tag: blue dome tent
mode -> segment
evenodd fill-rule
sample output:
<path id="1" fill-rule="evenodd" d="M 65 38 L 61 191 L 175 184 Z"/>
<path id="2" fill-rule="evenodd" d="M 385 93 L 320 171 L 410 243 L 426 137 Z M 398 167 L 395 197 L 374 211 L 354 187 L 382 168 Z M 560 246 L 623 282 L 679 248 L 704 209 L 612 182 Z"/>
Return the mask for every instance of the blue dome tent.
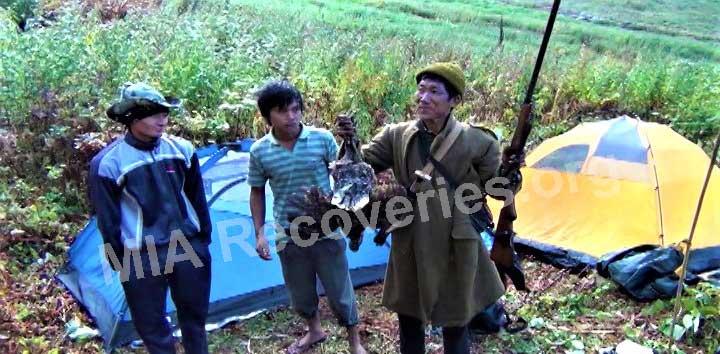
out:
<path id="1" fill-rule="evenodd" d="M 270 262 L 262 261 L 254 252 L 254 233 L 249 203 L 249 187 L 246 183 L 248 170 L 249 148 L 254 140 L 246 139 L 233 144 L 213 145 L 198 149 L 213 228 L 210 250 L 212 257 L 212 280 L 208 324 L 207 329 L 216 328 L 234 320 L 242 319 L 260 311 L 290 303 L 285 290 L 278 256 Z M 110 270 L 102 254 L 102 238 L 96 225 L 95 218 L 91 218 L 84 230 L 79 234 L 68 251 L 68 261 L 57 277 L 92 316 L 104 342 L 104 349 L 108 351 L 139 338 L 135 332 L 118 274 Z M 377 247 L 372 243 L 372 235 L 365 235 L 365 241 L 357 253 L 347 252 L 354 286 L 359 286 L 381 281 L 384 277 L 389 245 Z M 174 304 L 168 294 L 167 313 L 173 327 L 178 327 Z M 268 187 L 266 196 L 267 206 L 266 221 L 272 223 L 272 195 Z"/>

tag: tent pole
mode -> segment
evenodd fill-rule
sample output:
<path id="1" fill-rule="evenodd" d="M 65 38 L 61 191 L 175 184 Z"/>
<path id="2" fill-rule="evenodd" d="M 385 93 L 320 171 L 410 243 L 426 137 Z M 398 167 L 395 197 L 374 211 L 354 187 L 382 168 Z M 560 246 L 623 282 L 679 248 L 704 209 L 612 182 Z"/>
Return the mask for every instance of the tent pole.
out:
<path id="1" fill-rule="evenodd" d="M 706 191 L 715 163 L 720 145 L 720 130 L 716 139 L 714 148 L 702 190 L 698 202 L 694 216 L 689 236 L 686 243 L 686 248 L 684 254 L 680 277 L 678 281 L 677 290 L 675 298 L 674 310 L 674 314 L 670 329 L 670 334 L 671 340 L 668 349 L 669 351 L 674 341 L 674 333 L 675 327 L 680 315 L 681 307 L 681 297 L 689 259 L 693 236 L 696 227 Z"/>
<path id="2" fill-rule="evenodd" d="M 651 155 L 652 161 L 652 173 L 656 198 L 657 205 L 659 234 L 659 242 L 662 247 L 665 247 L 664 226 L 662 202 L 659 180 L 657 171 L 657 167 L 655 163 L 654 153 L 647 134 L 644 130 L 646 142 L 647 140 L 649 154 Z M 639 128 L 638 131 L 639 134 Z"/>
<path id="3" fill-rule="evenodd" d="M 105 351 L 106 354 L 108 354 L 112 352 L 114 348 L 113 346 L 113 342 L 115 338 L 119 323 L 122 319 L 128 308 L 128 304 L 125 298 L 123 300 L 123 304 L 117 318 L 114 323 L 111 333 L 110 339 L 107 344 Z"/>

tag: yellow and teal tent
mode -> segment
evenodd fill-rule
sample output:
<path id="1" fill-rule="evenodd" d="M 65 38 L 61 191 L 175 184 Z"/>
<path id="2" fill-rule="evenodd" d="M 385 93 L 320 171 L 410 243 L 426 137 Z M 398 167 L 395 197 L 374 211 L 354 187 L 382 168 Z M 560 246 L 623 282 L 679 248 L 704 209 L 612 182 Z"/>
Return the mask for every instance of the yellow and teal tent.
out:
<path id="1" fill-rule="evenodd" d="M 688 238 L 694 213 L 710 160 L 702 149 L 664 125 L 645 122 L 624 116 L 611 120 L 581 124 L 565 133 L 545 141 L 527 156 L 522 191 L 516 196 L 517 220 L 514 225 L 520 242 L 540 249 L 557 251 L 561 254 L 592 260 L 596 260 L 607 254 L 641 245 L 670 246 Z M 720 171 L 714 167 L 692 244 L 693 250 L 704 250 L 702 254 L 715 268 L 720 267 Z M 499 203 L 494 205 L 495 215 L 499 214 Z"/>

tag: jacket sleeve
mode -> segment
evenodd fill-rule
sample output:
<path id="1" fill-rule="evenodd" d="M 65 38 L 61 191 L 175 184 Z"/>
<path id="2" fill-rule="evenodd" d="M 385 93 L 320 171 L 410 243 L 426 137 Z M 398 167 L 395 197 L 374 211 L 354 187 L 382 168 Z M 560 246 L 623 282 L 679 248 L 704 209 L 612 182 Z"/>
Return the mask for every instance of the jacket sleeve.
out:
<path id="1" fill-rule="evenodd" d="M 498 170 L 500 166 L 500 144 L 496 139 L 488 138 L 488 144 L 482 144 L 478 152 L 473 158 L 472 163 L 478 173 L 480 180 L 480 185 L 484 188 L 487 181 L 498 175 Z"/>
<path id="2" fill-rule="evenodd" d="M 99 161 L 92 161 L 88 182 L 89 186 L 90 205 L 96 217 L 98 228 L 105 243 L 110 245 L 118 259 L 123 260 L 124 248 L 121 239 L 121 230 L 120 197 L 122 192 L 122 188 L 116 184 L 113 178 L 99 175 Z"/>
<path id="3" fill-rule="evenodd" d="M 376 173 L 383 171 L 393 166 L 393 147 L 392 126 L 386 126 L 381 132 L 374 136 L 368 144 L 362 146 L 361 150 L 364 161 L 371 165 Z"/>
<path id="4" fill-rule="evenodd" d="M 184 191 L 195 211 L 199 219 L 200 229 L 198 236 L 210 243 L 211 241 L 212 225 L 207 204 L 199 162 L 197 155 L 194 152 L 191 159 L 191 165 L 186 176 Z"/>

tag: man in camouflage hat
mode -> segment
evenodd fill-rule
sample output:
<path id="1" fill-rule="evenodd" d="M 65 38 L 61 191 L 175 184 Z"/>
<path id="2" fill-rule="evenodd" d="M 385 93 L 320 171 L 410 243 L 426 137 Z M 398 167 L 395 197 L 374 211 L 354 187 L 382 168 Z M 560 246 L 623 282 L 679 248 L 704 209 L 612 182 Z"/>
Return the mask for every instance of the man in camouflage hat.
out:
<path id="1" fill-rule="evenodd" d="M 394 230 L 384 286 L 383 305 L 399 315 L 400 352 L 404 354 L 419 354 L 425 352 L 424 338 L 426 322 L 443 327 L 444 353 L 469 354 L 470 342 L 467 324 L 475 315 L 494 302 L 504 293 L 503 283 L 463 205 L 468 199 L 456 194 L 455 190 L 474 188 L 480 194 L 487 181 L 496 175 L 500 161 L 499 143 L 492 133 L 484 129 L 459 122 L 452 116 L 453 109 L 460 103 L 465 87 L 464 75 L 460 67 L 452 63 L 435 63 L 420 70 L 416 76 L 416 98 L 415 120 L 388 125 L 366 145 L 362 146 L 362 156 L 377 172 L 391 168 L 399 183 L 408 189 L 412 203 L 411 220 L 408 225 Z M 351 121 L 340 116 L 337 123 L 337 131 L 341 134 L 355 134 L 355 128 Z M 443 158 L 434 158 L 446 139 L 453 141 Z M 435 168 L 428 174 L 421 173 L 425 165 L 433 159 L 432 164 Z M 483 200 L 482 195 L 477 195 L 475 200 Z"/>
<path id="2" fill-rule="evenodd" d="M 90 200 L 104 241 L 107 261 L 113 269 L 120 272 L 120 277 L 134 325 L 149 352 L 153 354 L 176 353 L 171 327 L 166 319 L 166 302 L 168 287 L 176 307 L 185 352 L 191 354 L 208 353 L 205 325 L 208 311 L 210 284 L 210 254 L 208 249 L 211 233 L 211 224 L 198 159 L 192 144 L 184 139 L 164 134 L 170 110 L 179 106 L 179 100 L 161 95 L 157 90 L 144 83 L 126 84 L 121 88 L 120 99 L 107 110 L 107 116 L 127 127 L 126 134 L 106 147 L 92 159 L 89 177 Z"/>

